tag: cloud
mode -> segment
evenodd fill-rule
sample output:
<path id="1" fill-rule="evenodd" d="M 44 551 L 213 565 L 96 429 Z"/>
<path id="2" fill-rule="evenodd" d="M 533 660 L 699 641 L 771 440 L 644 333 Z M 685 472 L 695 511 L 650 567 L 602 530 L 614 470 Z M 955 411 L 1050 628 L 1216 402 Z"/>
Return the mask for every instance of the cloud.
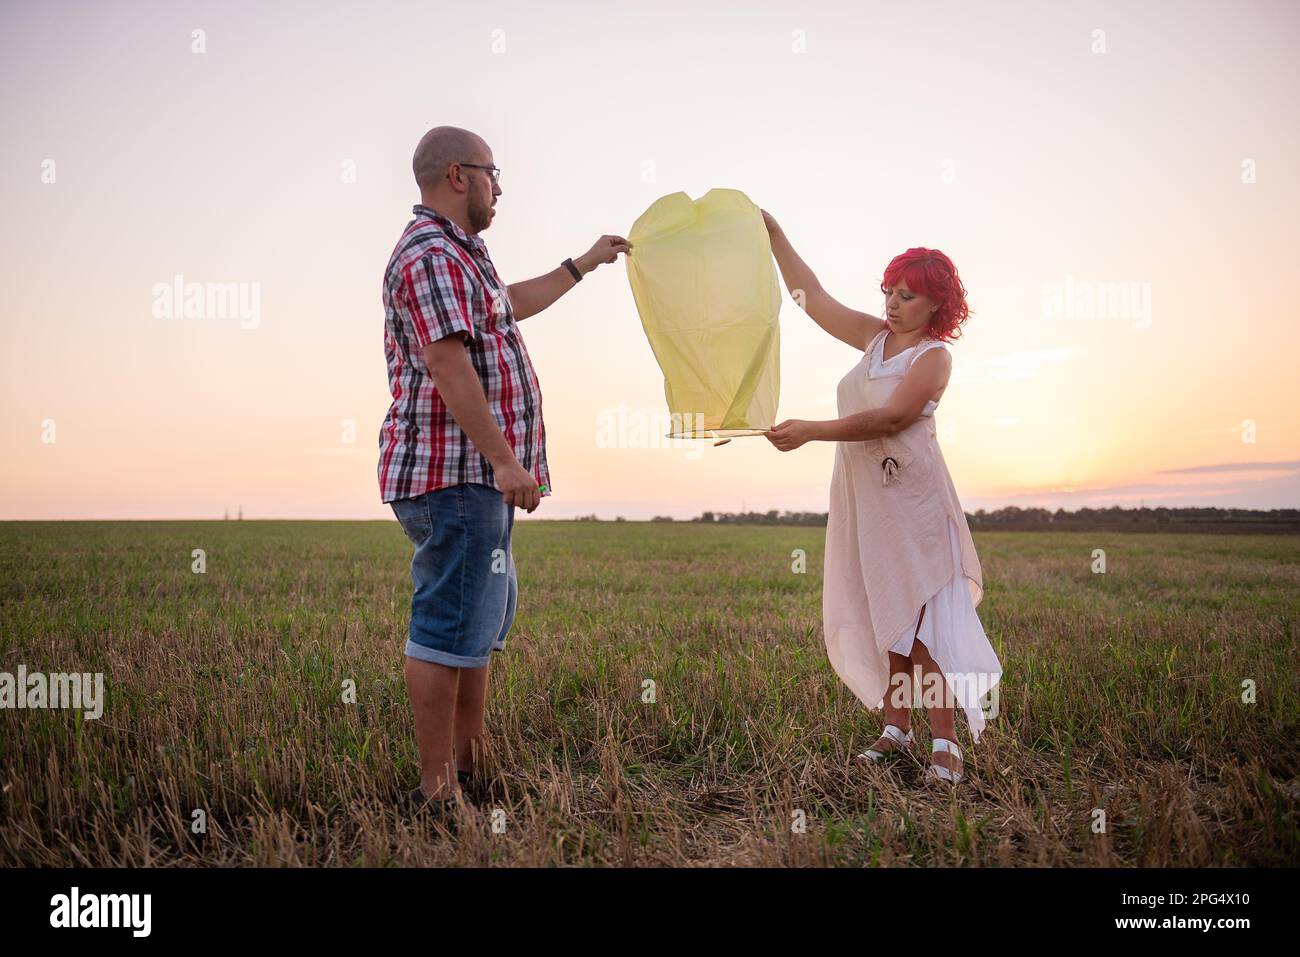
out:
<path id="1" fill-rule="evenodd" d="M 995 509 L 1008 505 L 1053 508 L 1103 507 L 1114 504 L 1178 507 L 1210 506 L 1264 509 L 1300 507 L 1300 462 L 1294 463 L 1264 463 L 1277 467 L 1270 470 L 1275 473 L 1285 467 L 1289 471 L 1252 478 L 1238 476 L 1220 481 L 1178 483 L 1151 481 L 1092 487 L 1064 487 L 1040 490 L 1011 490 L 991 495 L 962 496 L 963 507 L 969 512 L 977 508 Z M 1165 472 L 1205 472 L 1216 474 L 1243 470 L 1239 467 L 1203 466 Z"/>
<path id="2" fill-rule="evenodd" d="M 961 365 L 961 374 L 953 377 L 955 382 L 975 382 L 991 380 L 1020 380 L 1038 377 L 1046 364 L 1068 360 L 1080 350 L 1066 348 L 1017 351 L 993 358 L 976 360 Z"/>
<path id="3" fill-rule="evenodd" d="M 1300 470 L 1300 460 L 1264 462 L 1224 463 L 1158 470 L 1156 474 L 1179 474 L 1266 471 L 1291 471 Z"/>
<path id="4" fill-rule="evenodd" d="M 360 457 L 371 459 L 375 457 L 374 449 L 367 445 L 363 446 L 359 444 L 342 444 L 338 447 L 312 448 L 302 449 L 303 454 L 313 456 L 340 457 Z"/>

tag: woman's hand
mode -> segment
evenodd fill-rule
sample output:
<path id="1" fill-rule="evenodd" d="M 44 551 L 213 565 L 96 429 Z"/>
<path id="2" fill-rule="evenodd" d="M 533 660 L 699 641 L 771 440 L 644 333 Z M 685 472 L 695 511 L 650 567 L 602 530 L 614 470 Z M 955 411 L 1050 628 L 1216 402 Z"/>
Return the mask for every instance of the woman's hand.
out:
<path id="1" fill-rule="evenodd" d="M 775 425 L 773 429 L 763 433 L 766 438 L 778 449 L 782 451 L 790 451 L 798 448 L 807 442 L 815 438 L 813 423 L 806 420 L 787 420 Z"/>

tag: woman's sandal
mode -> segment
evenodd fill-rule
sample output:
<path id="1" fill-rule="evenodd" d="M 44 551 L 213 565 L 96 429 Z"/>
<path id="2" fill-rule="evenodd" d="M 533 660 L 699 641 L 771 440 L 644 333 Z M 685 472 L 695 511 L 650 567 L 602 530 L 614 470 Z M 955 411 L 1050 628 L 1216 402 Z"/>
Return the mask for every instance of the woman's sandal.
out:
<path id="1" fill-rule="evenodd" d="M 961 769 L 954 771 L 931 762 L 926 771 L 926 781 L 937 781 L 946 782 L 954 786 L 962 781 L 965 776 Z M 948 752 L 959 761 L 962 759 L 962 754 L 956 743 L 948 739 L 936 737 L 932 743 L 932 754 L 943 752 Z"/>
<path id="2" fill-rule="evenodd" d="M 895 741 L 895 746 L 886 750 L 870 749 L 863 753 L 858 755 L 859 759 L 880 763 L 890 756 L 894 756 L 909 751 L 913 740 L 913 733 L 910 729 L 905 733 L 895 725 L 886 724 L 880 737 Z"/>

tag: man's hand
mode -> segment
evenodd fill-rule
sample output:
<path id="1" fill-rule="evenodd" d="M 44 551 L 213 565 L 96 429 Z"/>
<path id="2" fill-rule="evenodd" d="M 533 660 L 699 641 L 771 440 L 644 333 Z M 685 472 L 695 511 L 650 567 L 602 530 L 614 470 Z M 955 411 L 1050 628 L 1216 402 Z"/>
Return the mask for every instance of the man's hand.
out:
<path id="1" fill-rule="evenodd" d="M 575 264 L 584 275 L 594 270 L 598 265 L 612 263 L 616 260 L 619 253 L 626 253 L 633 247 L 625 238 L 615 235 L 603 235 L 590 249 L 575 260 Z"/>
<path id="2" fill-rule="evenodd" d="M 524 508 L 529 514 L 539 506 L 541 496 L 537 480 L 516 461 L 502 470 L 495 470 L 496 482 L 502 492 L 505 503 L 509 506 Z"/>
<path id="3" fill-rule="evenodd" d="M 782 451 L 790 451 L 800 447 L 807 442 L 815 438 L 813 423 L 806 420 L 787 420 L 775 426 L 772 430 L 763 433 L 766 438 L 778 449 Z"/>
<path id="4" fill-rule="evenodd" d="M 542 312 L 576 285 L 576 281 L 566 265 L 560 265 L 545 275 L 511 284 L 507 288 L 515 320 L 519 321 Z M 574 266 L 583 276 L 591 272 L 600 264 L 614 262 L 620 252 L 627 253 L 633 247 L 625 238 L 614 235 L 604 235 L 587 252 L 573 260 Z"/>

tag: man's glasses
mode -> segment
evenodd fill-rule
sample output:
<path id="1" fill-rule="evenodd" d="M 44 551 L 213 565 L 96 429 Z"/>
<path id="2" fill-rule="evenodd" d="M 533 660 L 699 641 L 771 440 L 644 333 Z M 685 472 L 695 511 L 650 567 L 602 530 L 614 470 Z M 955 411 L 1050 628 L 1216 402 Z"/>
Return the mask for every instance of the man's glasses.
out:
<path id="1" fill-rule="evenodd" d="M 501 170 L 494 166 L 461 162 L 461 166 L 489 171 L 494 184 L 499 184 Z"/>

